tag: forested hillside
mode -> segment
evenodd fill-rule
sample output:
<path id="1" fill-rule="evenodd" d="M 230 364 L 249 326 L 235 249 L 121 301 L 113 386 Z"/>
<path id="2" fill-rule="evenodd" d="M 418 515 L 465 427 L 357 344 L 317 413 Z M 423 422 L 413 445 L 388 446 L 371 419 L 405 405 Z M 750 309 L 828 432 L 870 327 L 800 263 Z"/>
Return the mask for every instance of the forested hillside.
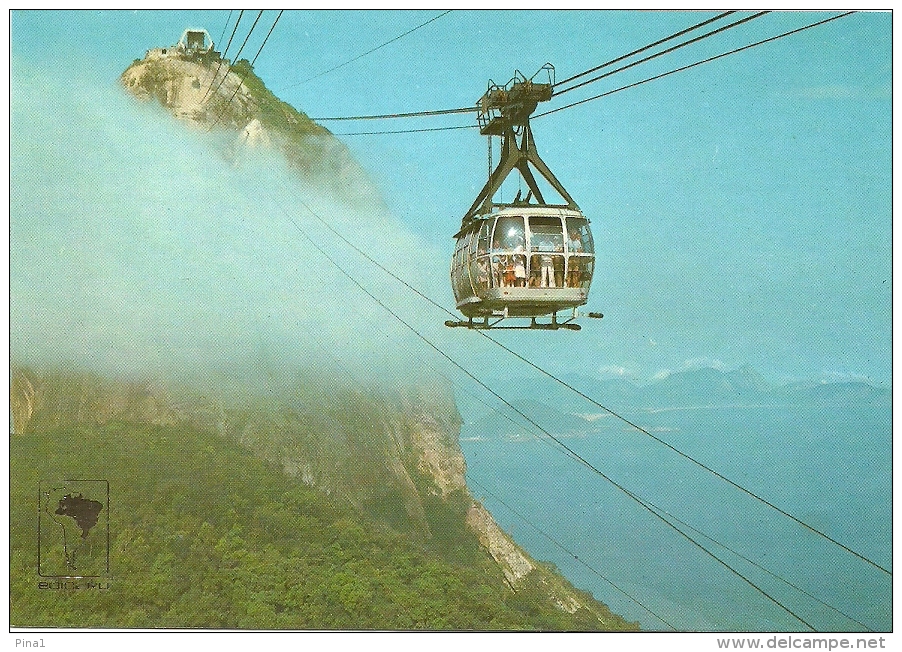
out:
<path id="1" fill-rule="evenodd" d="M 339 140 L 269 92 L 245 59 L 232 64 L 214 52 L 175 47 L 154 49 L 128 67 L 119 80 L 133 97 L 102 87 L 85 102 L 93 111 L 68 110 L 60 125 L 77 145 L 40 157 L 49 138 L 24 109 L 16 109 L 19 134 L 16 196 L 22 199 L 11 218 L 11 623 L 17 627 L 210 627 L 252 629 L 451 629 L 602 630 L 635 628 L 518 547 L 468 491 L 459 436 L 460 420 L 450 382 L 423 368 L 416 353 L 369 338 L 378 312 L 314 262 L 295 232 L 317 215 L 309 204 L 417 268 L 419 242 L 387 213 L 376 188 Z M 42 113 L 73 105 L 72 83 L 47 96 L 43 82 L 28 82 L 21 93 Z"/>
<path id="2" fill-rule="evenodd" d="M 571 614 L 549 602 L 546 572 L 534 573 L 514 591 L 463 521 L 471 500 L 462 492 L 427 504 L 426 516 L 434 536 L 425 543 L 369 520 L 343 501 L 330 499 L 234 443 L 190 427 L 141 425 L 119 421 L 98 425 L 69 425 L 11 439 L 11 624 L 17 626 L 114 627 L 191 627 L 325 629 L 489 629 L 568 630 L 630 627 L 585 596 L 595 609 L 580 608 Z M 110 575 L 95 588 L 41 589 L 35 571 L 37 486 L 63 472 L 67 477 L 102 478 L 110 483 Z"/>

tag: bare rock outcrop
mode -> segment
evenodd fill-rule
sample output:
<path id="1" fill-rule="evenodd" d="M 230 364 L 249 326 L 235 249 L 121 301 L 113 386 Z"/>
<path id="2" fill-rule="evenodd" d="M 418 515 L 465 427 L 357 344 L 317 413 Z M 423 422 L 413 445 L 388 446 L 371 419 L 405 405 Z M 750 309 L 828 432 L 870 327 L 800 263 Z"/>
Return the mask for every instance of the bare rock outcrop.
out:
<path id="1" fill-rule="evenodd" d="M 508 581 L 514 585 L 535 569 L 535 565 L 527 558 L 525 554 L 496 523 L 490 513 L 480 503 L 474 503 L 467 513 L 466 520 L 467 525 L 474 531 L 482 544 L 499 565 Z"/>
<path id="2" fill-rule="evenodd" d="M 344 145 L 326 129 L 271 93 L 256 75 L 248 61 L 231 62 L 212 52 L 199 56 L 178 48 L 156 48 L 148 51 L 144 59 L 134 61 L 121 75 L 120 82 L 127 91 L 140 100 L 156 102 L 177 118 L 195 129 L 234 135 L 221 150 L 220 155 L 235 165 L 240 160 L 242 151 L 249 148 L 268 148 L 281 153 L 290 167 L 302 177 L 330 189 L 335 196 L 351 204 L 384 207 L 384 203 L 375 187 Z"/>

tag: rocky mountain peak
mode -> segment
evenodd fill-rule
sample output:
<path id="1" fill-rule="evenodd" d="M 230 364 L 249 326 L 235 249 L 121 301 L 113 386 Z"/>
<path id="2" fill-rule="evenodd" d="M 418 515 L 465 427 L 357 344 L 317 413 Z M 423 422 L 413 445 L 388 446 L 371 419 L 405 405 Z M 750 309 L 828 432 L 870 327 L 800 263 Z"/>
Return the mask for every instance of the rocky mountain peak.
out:
<path id="1" fill-rule="evenodd" d="M 377 190 L 343 144 L 327 130 L 287 103 L 278 99 L 255 73 L 250 63 L 244 59 L 234 62 L 221 58 L 216 51 L 176 47 L 150 49 L 143 59 L 136 60 L 121 74 L 120 81 L 126 90 L 140 100 L 158 103 L 178 119 L 199 130 L 234 134 L 232 141 L 220 154 L 236 163 L 242 150 L 251 147 L 265 147 L 281 152 L 289 166 L 303 178 L 324 188 L 338 198 L 356 205 L 385 206 Z"/>

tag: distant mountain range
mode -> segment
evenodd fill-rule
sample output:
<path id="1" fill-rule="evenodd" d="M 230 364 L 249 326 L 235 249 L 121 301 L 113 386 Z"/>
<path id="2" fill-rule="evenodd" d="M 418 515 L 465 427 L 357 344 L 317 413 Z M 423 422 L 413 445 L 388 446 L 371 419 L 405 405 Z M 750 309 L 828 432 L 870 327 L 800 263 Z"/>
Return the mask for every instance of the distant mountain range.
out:
<path id="1" fill-rule="evenodd" d="M 768 383 L 760 373 L 747 365 L 734 370 L 724 371 L 709 367 L 699 368 L 673 373 L 661 379 L 645 385 L 637 385 L 624 379 L 599 380 L 572 374 L 561 379 L 603 405 L 612 409 L 650 409 L 708 407 L 737 407 L 786 405 L 797 406 L 840 406 L 865 405 L 890 408 L 892 398 L 891 389 L 862 382 L 800 382 L 776 386 Z M 541 398 L 537 391 L 536 378 L 506 381 L 507 392 L 501 392 L 502 396 L 518 405 L 534 409 L 537 402 L 552 403 Z M 573 412 L 591 412 L 591 405 L 574 393 L 573 401 L 555 402 L 552 411 Z"/>
<path id="2" fill-rule="evenodd" d="M 647 385 L 636 385 L 624 379 L 599 380 L 577 375 L 566 375 L 563 380 L 607 408 L 616 412 L 641 410 L 646 411 L 693 408 L 766 407 L 782 406 L 803 407 L 836 407 L 869 406 L 890 409 L 892 404 L 891 389 L 860 382 L 823 383 L 811 381 L 774 386 L 769 383 L 753 368 L 747 366 L 729 371 L 723 371 L 708 367 L 676 372 Z M 568 399 L 551 399 L 541 394 L 535 378 L 506 381 L 506 391 L 499 392 L 518 409 L 533 417 L 540 415 L 542 423 L 555 423 L 558 432 L 583 433 L 586 424 L 603 415 L 602 411 L 573 392 Z M 482 405 L 462 410 L 469 424 L 487 432 L 508 432 L 521 434 L 520 429 L 498 413 L 491 412 Z M 550 387 L 552 381 L 542 381 L 541 390 Z"/>
<path id="3" fill-rule="evenodd" d="M 891 390 L 860 382 L 825 383 L 811 382 L 772 386 L 756 371 L 749 366 L 729 371 L 720 371 L 711 367 L 694 369 L 671 374 L 659 381 L 640 387 L 625 383 L 626 388 L 618 384 L 618 391 L 626 391 L 630 403 L 643 407 L 687 407 L 721 405 L 726 406 L 739 405 L 743 406 L 784 404 L 789 405 L 891 405 Z M 606 393 L 608 383 L 602 382 L 598 388 L 602 393 Z"/>

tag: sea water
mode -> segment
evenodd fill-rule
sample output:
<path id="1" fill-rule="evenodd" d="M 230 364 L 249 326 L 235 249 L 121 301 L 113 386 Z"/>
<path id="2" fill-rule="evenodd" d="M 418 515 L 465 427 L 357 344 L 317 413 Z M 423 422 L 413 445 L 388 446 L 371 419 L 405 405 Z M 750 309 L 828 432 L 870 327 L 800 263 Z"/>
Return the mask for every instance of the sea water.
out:
<path id="1" fill-rule="evenodd" d="M 576 587 L 589 591 L 616 612 L 648 629 L 693 631 L 829 631 L 891 630 L 891 577 L 671 450 L 611 414 L 586 412 L 558 428 L 545 428 L 597 470 L 585 466 L 544 435 L 499 418 L 463 424 L 461 436 L 471 490 L 491 511 L 500 525 L 537 560 L 553 562 Z M 761 406 L 642 410 L 623 413 L 631 422 L 891 572 L 891 410 L 888 406 L 824 407 Z M 626 491 L 653 505 L 696 544 L 627 495 Z"/>

